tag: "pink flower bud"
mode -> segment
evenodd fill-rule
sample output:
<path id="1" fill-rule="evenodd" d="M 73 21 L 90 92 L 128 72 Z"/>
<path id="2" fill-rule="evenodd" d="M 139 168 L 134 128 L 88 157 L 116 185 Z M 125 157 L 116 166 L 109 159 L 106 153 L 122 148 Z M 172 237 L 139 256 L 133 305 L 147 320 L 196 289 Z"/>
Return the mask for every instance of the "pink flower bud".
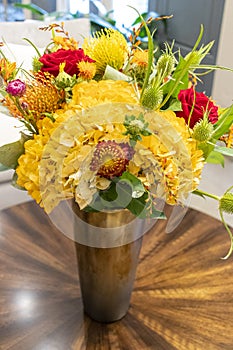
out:
<path id="1" fill-rule="evenodd" d="M 6 88 L 6 92 L 13 96 L 18 97 L 22 96 L 25 92 L 26 88 L 26 84 L 19 79 L 17 79 L 9 82 Z"/>

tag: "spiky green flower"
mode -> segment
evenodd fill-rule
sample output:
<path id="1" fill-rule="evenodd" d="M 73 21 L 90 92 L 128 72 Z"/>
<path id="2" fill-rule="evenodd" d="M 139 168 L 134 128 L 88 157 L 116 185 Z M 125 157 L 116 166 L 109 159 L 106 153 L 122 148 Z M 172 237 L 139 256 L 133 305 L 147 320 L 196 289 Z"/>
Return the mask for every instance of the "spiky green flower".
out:
<path id="1" fill-rule="evenodd" d="M 141 102 L 142 106 L 143 106 L 152 110 L 156 110 L 160 105 L 163 99 L 163 90 L 156 87 L 150 86 L 146 88 L 142 97 Z"/>
<path id="2" fill-rule="evenodd" d="M 193 129 L 193 132 L 192 137 L 196 140 L 200 142 L 205 142 L 209 140 L 210 140 L 214 130 L 213 124 L 209 122 L 205 119 L 204 119 L 197 123 L 196 123 Z"/>
<path id="3" fill-rule="evenodd" d="M 35 56 L 36 57 L 33 57 L 32 63 L 33 71 L 35 72 L 39 72 L 43 65 L 39 60 L 39 57 Z"/>
<path id="4" fill-rule="evenodd" d="M 220 211 L 230 214 L 233 214 L 233 193 L 229 192 L 226 192 L 220 199 L 219 203 L 219 207 Z"/>
<path id="5" fill-rule="evenodd" d="M 157 72 L 164 77 L 165 77 L 169 76 L 172 72 L 174 68 L 175 63 L 175 59 L 173 54 L 172 53 L 164 52 L 159 58 L 157 62 Z"/>

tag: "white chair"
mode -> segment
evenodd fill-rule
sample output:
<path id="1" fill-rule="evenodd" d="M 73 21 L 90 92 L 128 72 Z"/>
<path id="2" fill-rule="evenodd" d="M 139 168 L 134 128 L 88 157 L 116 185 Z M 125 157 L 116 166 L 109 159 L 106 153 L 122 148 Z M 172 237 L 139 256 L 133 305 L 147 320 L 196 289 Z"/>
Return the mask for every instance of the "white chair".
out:
<path id="1" fill-rule="evenodd" d="M 50 23 L 61 23 L 61 21 L 56 21 L 48 22 L 32 20 L 27 20 L 23 22 L 0 22 L 0 40 L 4 39 L 8 43 L 22 45 L 30 45 L 22 38 L 28 38 L 38 47 L 44 48 L 48 44 L 51 37 L 51 31 L 43 31 L 38 28 L 49 26 L 47 25 Z M 90 21 L 86 18 L 80 18 L 71 20 L 63 21 L 65 26 L 65 30 L 68 31 L 70 36 L 75 38 L 81 45 L 83 41 L 83 38 L 90 35 Z"/>

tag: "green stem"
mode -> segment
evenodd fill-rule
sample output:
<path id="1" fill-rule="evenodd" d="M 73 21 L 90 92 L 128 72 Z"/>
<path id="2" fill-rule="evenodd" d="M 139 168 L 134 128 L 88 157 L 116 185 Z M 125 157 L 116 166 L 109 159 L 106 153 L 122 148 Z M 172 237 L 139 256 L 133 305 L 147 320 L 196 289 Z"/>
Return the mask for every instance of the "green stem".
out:
<path id="1" fill-rule="evenodd" d="M 38 57 L 41 57 L 41 54 L 35 44 L 31 43 L 33 42 L 27 38 L 22 38 L 29 43 L 35 50 L 37 53 Z"/>
<path id="2" fill-rule="evenodd" d="M 221 200 L 219 199 L 221 198 L 216 195 L 211 194 L 207 192 L 197 189 L 192 192 L 192 193 L 197 195 L 204 196 L 214 199 L 218 201 Z"/>
<path id="3" fill-rule="evenodd" d="M 133 7 L 128 5 L 128 7 L 129 7 L 136 11 L 142 22 L 146 31 L 148 38 L 148 64 L 145 77 L 142 88 L 140 100 L 141 101 L 143 97 L 144 92 L 148 84 L 151 71 L 153 63 L 153 54 L 154 48 L 153 39 L 149 29 L 146 23 L 146 22 L 139 12 Z"/>
<path id="4" fill-rule="evenodd" d="M 233 237 L 232 233 L 224 219 L 223 214 L 223 213 L 220 209 L 219 213 L 220 213 L 221 220 L 223 224 L 229 235 L 230 239 L 230 247 L 228 252 L 225 257 L 221 258 L 224 260 L 228 259 L 231 254 L 232 254 L 233 250 Z"/>
<path id="5" fill-rule="evenodd" d="M 186 62 L 183 69 L 177 78 L 175 83 L 173 87 L 169 92 L 164 100 L 160 106 L 160 109 L 166 104 L 172 95 L 175 90 L 182 80 L 182 79 L 184 76 L 188 71 L 191 65 L 190 64 L 192 61 L 192 55 L 190 55 L 188 60 Z M 199 44 L 202 38 L 203 34 L 203 27 L 201 24 L 201 28 L 200 33 L 196 42 L 191 52 L 191 53 L 195 51 Z"/>

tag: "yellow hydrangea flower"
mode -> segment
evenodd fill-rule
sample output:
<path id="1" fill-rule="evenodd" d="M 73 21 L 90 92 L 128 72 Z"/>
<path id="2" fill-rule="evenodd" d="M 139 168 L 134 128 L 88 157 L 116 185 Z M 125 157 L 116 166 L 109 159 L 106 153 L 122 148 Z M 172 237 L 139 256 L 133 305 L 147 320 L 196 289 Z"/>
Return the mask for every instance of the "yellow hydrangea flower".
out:
<path id="1" fill-rule="evenodd" d="M 138 104 L 139 101 L 133 85 L 121 80 L 113 81 L 115 80 L 102 80 L 98 82 L 93 80 L 89 82 L 83 82 L 74 86 L 73 91 L 73 97 L 70 106 L 80 109 L 85 109 L 103 103 L 116 102 Z"/>
<path id="2" fill-rule="evenodd" d="M 66 105 L 64 109 L 58 110 L 54 115 L 56 119 L 54 123 L 48 118 L 38 121 L 39 134 L 25 144 L 25 154 L 20 157 L 17 171 L 18 177 L 18 184 L 25 187 L 36 201 L 42 205 L 49 213 L 63 198 L 75 196 L 77 201 L 82 207 L 91 202 L 93 194 L 98 190 L 98 186 L 107 186 L 107 182 L 102 183 L 90 170 L 88 166 L 93 149 L 98 142 L 110 140 L 125 140 L 126 136 L 122 136 L 125 130 L 123 123 L 126 111 L 133 114 L 138 110 L 144 112 L 146 120 L 149 124 L 153 135 L 144 137 L 136 146 L 136 154 L 129 163 L 129 168 L 135 176 L 139 177 L 146 187 L 152 188 L 157 182 L 156 195 L 164 198 L 168 204 L 178 204 L 192 190 L 196 188 L 199 182 L 203 163 L 202 152 L 196 149 L 196 142 L 190 138 L 187 126 L 182 118 L 176 118 L 175 113 L 171 111 L 160 112 L 148 111 L 139 106 L 137 96 L 132 85 L 126 82 L 105 80 L 98 82 L 94 81 L 78 83 L 73 90 L 73 98 L 70 104 Z M 89 185 L 90 191 L 86 192 L 84 199 L 81 194 Z M 91 107 L 98 106 L 92 111 Z M 59 164 L 63 164 L 61 170 Z M 89 112 L 85 115 L 84 110 Z M 40 179 L 44 180 L 42 185 Z"/>

